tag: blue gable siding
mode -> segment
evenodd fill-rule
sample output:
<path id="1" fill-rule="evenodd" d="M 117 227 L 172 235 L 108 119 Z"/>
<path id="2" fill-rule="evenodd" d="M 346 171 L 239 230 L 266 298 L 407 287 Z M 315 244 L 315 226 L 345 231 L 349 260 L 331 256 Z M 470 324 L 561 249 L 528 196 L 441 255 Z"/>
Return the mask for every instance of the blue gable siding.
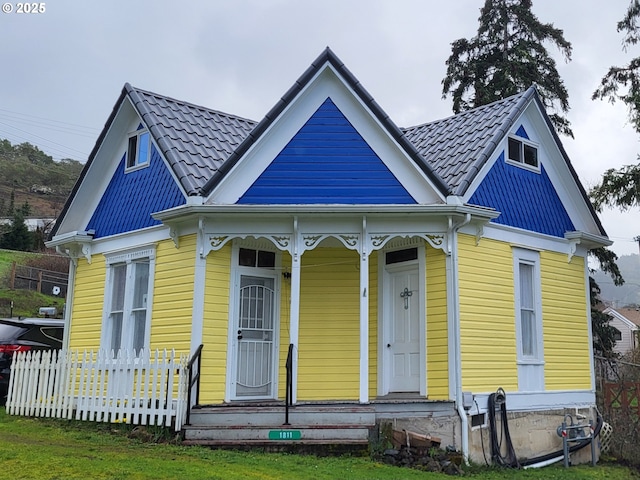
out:
<path id="1" fill-rule="evenodd" d="M 522 125 L 521 125 L 516 132 L 516 135 L 526 139 L 529 140 L 529 136 L 527 135 L 526 131 Z"/>
<path id="2" fill-rule="evenodd" d="M 565 231 L 575 231 L 574 226 L 542 165 L 540 174 L 535 172 L 506 163 L 503 152 L 497 160 L 485 178 L 469 200 L 470 204 L 492 207 L 501 212 L 500 216 L 496 218 L 492 222 L 524 229 L 563 238 Z"/>
<path id="3" fill-rule="evenodd" d="M 125 156 L 123 156 L 107 188 L 91 218 L 86 229 L 96 231 L 94 238 L 99 238 L 153 226 L 162 223 L 151 218 L 151 213 L 185 204 L 185 198 L 162 160 L 156 148 L 152 144 L 150 163 L 148 167 L 132 171 L 125 174 Z"/>
<path id="4" fill-rule="evenodd" d="M 331 100 L 327 99 L 237 202 L 241 204 L 412 204 L 416 202 L 385 165 Z"/>

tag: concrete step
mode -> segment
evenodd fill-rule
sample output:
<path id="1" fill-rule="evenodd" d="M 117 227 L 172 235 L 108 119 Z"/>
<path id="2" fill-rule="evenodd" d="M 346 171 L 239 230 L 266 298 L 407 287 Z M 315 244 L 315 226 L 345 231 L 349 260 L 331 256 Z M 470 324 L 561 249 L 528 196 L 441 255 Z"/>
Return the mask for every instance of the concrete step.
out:
<path id="1" fill-rule="evenodd" d="M 226 406 L 199 407 L 192 409 L 190 415 L 190 425 L 200 427 L 236 427 L 241 426 L 274 428 L 282 425 L 285 421 L 285 406 Z M 294 425 L 322 426 L 327 425 L 339 426 L 344 425 L 374 426 L 376 420 L 375 410 L 370 405 L 297 405 L 289 408 L 289 424 Z"/>
<path id="2" fill-rule="evenodd" d="M 313 444 L 367 444 L 369 440 L 369 427 L 361 425 L 309 425 L 287 426 L 277 425 L 279 426 L 248 426 L 220 427 L 184 426 L 184 442 L 188 444 L 217 445 L 255 445 L 278 444 L 294 444 L 298 443 Z"/>

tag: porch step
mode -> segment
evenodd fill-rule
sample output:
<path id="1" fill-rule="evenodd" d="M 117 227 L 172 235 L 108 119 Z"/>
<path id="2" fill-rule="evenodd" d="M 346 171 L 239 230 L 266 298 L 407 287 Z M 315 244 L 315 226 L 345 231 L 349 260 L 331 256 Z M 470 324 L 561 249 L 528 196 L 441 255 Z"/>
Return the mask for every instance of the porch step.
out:
<path id="1" fill-rule="evenodd" d="M 205 407 L 197 407 L 191 410 L 190 419 L 190 425 L 196 427 L 257 427 L 282 428 L 295 428 L 299 425 L 312 426 L 319 426 L 330 425 L 335 427 L 353 425 L 358 425 L 367 427 L 375 425 L 376 419 L 375 409 L 371 405 L 343 404 L 325 405 L 321 404 L 299 405 L 289 407 L 289 427 L 282 426 L 285 421 L 285 410 L 284 405 L 242 405 L 238 406 L 225 405 Z"/>
<path id="2" fill-rule="evenodd" d="M 316 444 L 353 444 L 366 445 L 369 440 L 369 432 L 376 422 L 375 409 L 370 405 L 362 405 L 355 403 L 330 403 L 298 404 L 289 408 L 289 424 L 285 425 L 285 405 L 279 402 L 271 404 L 250 403 L 227 405 L 201 406 L 192 409 L 190 415 L 190 424 L 184 426 L 184 443 L 192 444 L 227 446 L 240 445 L 275 445 Z"/>
<path id="3" fill-rule="evenodd" d="M 314 444 L 355 444 L 366 445 L 369 440 L 369 427 L 361 425 L 350 425 L 344 424 L 339 426 L 333 425 L 289 425 L 241 427 L 237 426 L 231 427 L 209 426 L 211 427 L 193 426 L 184 426 L 184 443 L 216 446 L 253 445 Z"/>

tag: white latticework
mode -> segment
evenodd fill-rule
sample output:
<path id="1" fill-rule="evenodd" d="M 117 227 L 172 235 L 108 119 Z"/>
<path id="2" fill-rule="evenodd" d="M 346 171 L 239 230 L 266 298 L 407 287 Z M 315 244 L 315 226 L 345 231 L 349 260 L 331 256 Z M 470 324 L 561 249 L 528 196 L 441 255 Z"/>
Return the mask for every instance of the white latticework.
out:
<path id="1" fill-rule="evenodd" d="M 608 423 L 604 422 L 601 429 L 599 434 L 600 442 L 600 447 L 601 453 L 607 453 L 609 449 L 611 442 L 613 430 L 612 426 Z"/>

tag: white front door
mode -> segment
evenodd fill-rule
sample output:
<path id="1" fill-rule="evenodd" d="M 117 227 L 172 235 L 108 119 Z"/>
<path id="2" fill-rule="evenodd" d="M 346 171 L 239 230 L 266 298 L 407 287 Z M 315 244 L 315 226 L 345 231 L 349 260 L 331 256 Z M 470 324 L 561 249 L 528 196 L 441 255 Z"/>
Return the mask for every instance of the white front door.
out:
<path id="1" fill-rule="evenodd" d="M 272 398 L 274 393 L 274 374 L 276 311 L 275 278 L 271 276 L 240 274 L 237 298 L 238 299 L 234 335 L 236 356 L 234 378 L 235 390 L 233 395 L 237 398 Z"/>
<path id="2" fill-rule="evenodd" d="M 420 285 L 417 264 L 403 266 L 394 266 L 389 272 L 389 280 L 390 288 L 387 293 L 390 313 L 387 342 L 386 346 L 388 363 L 387 371 L 389 376 L 389 393 L 398 392 L 420 392 L 421 355 L 420 322 Z"/>

